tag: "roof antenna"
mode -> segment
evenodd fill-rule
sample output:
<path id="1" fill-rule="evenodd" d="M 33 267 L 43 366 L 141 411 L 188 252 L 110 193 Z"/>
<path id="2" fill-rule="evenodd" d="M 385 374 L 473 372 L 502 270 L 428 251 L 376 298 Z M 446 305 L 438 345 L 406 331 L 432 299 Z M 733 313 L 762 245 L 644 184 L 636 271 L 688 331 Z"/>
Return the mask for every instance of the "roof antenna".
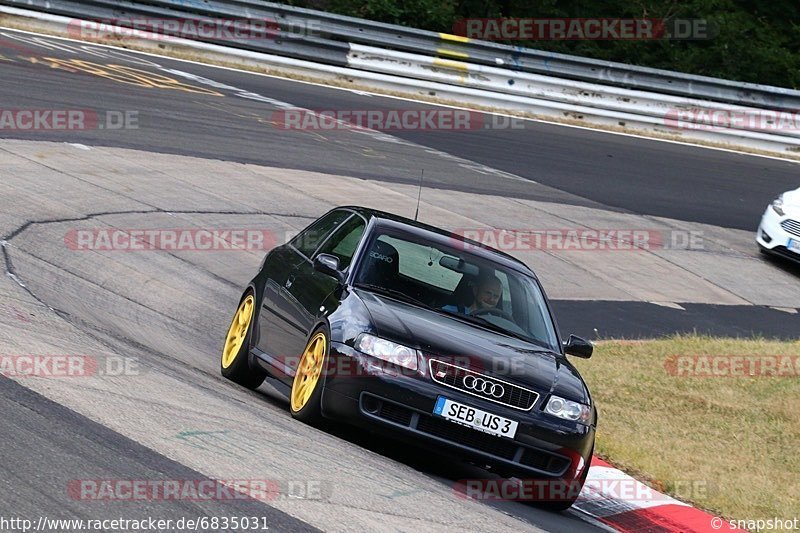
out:
<path id="1" fill-rule="evenodd" d="M 415 215 L 414 220 L 416 222 L 418 217 L 420 201 L 421 195 L 422 185 L 424 174 L 424 167 L 421 171 L 421 173 L 418 186 L 418 197 Z"/>

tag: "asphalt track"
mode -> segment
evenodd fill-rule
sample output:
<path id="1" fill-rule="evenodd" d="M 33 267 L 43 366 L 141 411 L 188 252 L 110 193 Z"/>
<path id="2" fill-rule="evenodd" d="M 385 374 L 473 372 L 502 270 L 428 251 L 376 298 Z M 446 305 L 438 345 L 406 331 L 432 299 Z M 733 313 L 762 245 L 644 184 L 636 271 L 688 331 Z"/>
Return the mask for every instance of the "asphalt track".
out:
<path id="1" fill-rule="evenodd" d="M 76 45 L 50 40 L 49 46 L 8 30 L 0 38 L 0 53 L 4 58 L 0 100 L 19 108 L 51 107 L 137 112 L 138 129 L 92 129 L 85 131 L 0 131 L 0 136 L 45 141 L 77 142 L 92 146 L 112 146 L 352 176 L 383 183 L 415 184 L 424 169 L 426 187 L 612 210 L 752 231 L 768 201 L 780 192 L 798 186 L 797 163 L 529 121 L 520 122 L 515 129 L 479 129 L 467 131 L 390 131 L 385 142 L 350 132 L 296 132 L 275 128 L 275 101 L 315 110 L 434 109 L 414 102 L 372 96 L 157 57 L 159 69 L 150 67 L 157 59 L 135 54 L 118 55 L 125 61 L 75 50 Z M 563 321 L 568 331 L 606 331 L 608 335 L 628 337 L 697 329 L 720 335 L 759 334 L 786 338 L 796 330 L 796 317 L 769 308 L 755 309 L 746 306 L 730 311 L 737 320 L 722 319 L 715 307 L 699 303 L 694 315 L 623 302 L 607 303 L 600 299 L 584 303 L 583 312 Z M 117 63 L 151 73 L 175 70 L 171 76 L 192 87 L 192 91 L 155 89 L 96 75 L 66 63 L 79 57 L 98 66 Z M 403 144 L 393 144 L 397 140 L 457 159 L 452 166 L 430 167 Z M 797 269 L 778 260 L 774 268 L 796 276 Z M 199 94 L 214 89 L 224 98 Z M 252 94 L 266 96 L 265 102 L 252 99 Z M 57 69 L 47 58 L 62 61 Z M 575 316 L 597 318 L 590 321 Z"/>
<path id="2" fill-rule="evenodd" d="M 80 489 L 68 491 L 64 487 L 75 487 L 75 481 L 90 479 L 132 479 L 139 480 L 180 479 L 208 481 L 206 477 L 33 392 L 8 378 L 0 376 L 0 401 L 3 407 L 3 415 L 0 419 L 0 440 L 2 444 L 4 459 L 0 467 L 3 483 L 0 487 L 4 518 L 19 517 L 40 517 L 45 511 L 50 519 L 104 520 L 119 516 L 132 520 L 145 520 L 149 517 L 176 521 L 186 517 L 236 516 L 243 517 L 261 516 L 278 531 L 318 531 L 259 500 L 244 499 L 193 501 L 177 500 L 173 501 L 159 500 L 142 501 L 133 508 L 125 503 L 81 500 Z"/>
<path id="3" fill-rule="evenodd" d="M 798 163 L 745 155 L 525 120 L 519 129 L 479 129 L 467 131 L 391 130 L 393 136 L 522 177 L 522 181 L 505 184 L 489 179 L 477 182 L 458 175 L 429 176 L 426 186 L 586 205 L 592 203 L 636 213 L 747 230 L 755 229 L 766 204 L 781 192 L 799 186 Z M 21 107 L 41 105 L 139 111 L 139 131 L 41 132 L 30 133 L 30 138 L 104 145 L 350 175 L 380 181 L 416 183 L 420 170 L 411 160 L 403 169 L 356 163 L 332 135 L 322 144 L 316 139 L 300 139 L 276 128 L 263 127 L 271 119 L 261 106 L 231 99 L 211 104 L 181 91 L 160 91 L 156 99 L 138 87 L 66 71 L 39 69 L 11 62 L 4 63 L 0 99 Z M 365 95 L 318 86 L 159 58 L 158 64 L 208 78 L 237 88 L 313 110 L 433 109 L 425 104 Z M 7 57 L 71 57 L 61 50 L 47 50 L 0 35 L 0 52 Z"/>
<path id="4" fill-rule="evenodd" d="M 558 300 L 553 302 L 554 312 L 558 318 L 560 330 L 565 333 L 570 332 L 591 340 L 605 338 L 647 339 L 679 333 L 746 338 L 762 336 L 769 338 L 797 340 L 800 321 L 796 315 L 764 307 L 699 304 L 682 304 L 683 310 L 640 302 L 593 301 Z"/>
<path id="5" fill-rule="evenodd" d="M 155 89 L 109 79 L 47 58 L 110 63 L 107 58 L 39 46 L 0 35 L 0 98 L 4 108 L 137 110 L 139 129 L 68 132 L 2 132 L 6 138 L 73 143 L 63 148 L 5 143 L 3 156 L 11 162 L 1 173 L 5 201 L 0 213 L 7 272 L 17 275 L 1 281 L 0 338 L 7 353 L 112 353 L 139 361 L 142 373 L 115 379 L 27 380 L 25 390 L 4 379 L 0 384 L 8 417 L 1 433 L 31 454 L 15 453 L 2 488 L 3 513 L 36 514 L 52 509 L 60 518 L 108 516 L 106 508 L 68 501 L 63 487 L 66 477 L 176 477 L 322 479 L 333 486 L 325 501 L 281 501 L 229 507 L 216 503 L 199 510 L 192 506 L 127 505 L 120 513 L 163 517 L 252 511 L 269 517 L 277 531 L 307 527 L 416 530 L 422 527 L 461 530 L 591 530 L 574 513 L 556 514 L 515 502 L 493 505 L 457 500 L 452 493 L 452 481 L 482 475 L 470 466 L 449 463 L 381 439 L 337 429 L 327 435 L 290 420 L 285 405 L 267 385 L 257 392 L 242 391 L 218 377 L 216 354 L 241 284 L 253 273 L 261 256 L 109 256 L 76 254 L 52 245 L 79 224 L 127 227 L 191 225 L 264 224 L 279 231 L 300 228 L 326 207 L 325 196 L 336 197 L 336 188 L 298 170 L 363 178 L 363 196 L 386 193 L 417 181 L 416 166 L 425 166 L 427 186 L 443 191 L 520 198 L 568 206 L 599 208 L 751 230 L 766 202 L 778 192 L 797 186 L 793 163 L 530 122 L 520 131 L 390 132 L 411 145 L 360 133 L 285 132 L 268 126 L 276 101 L 311 108 L 420 108 L 415 104 L 160 59 L 159 64 L 226 84 L 221 97 L 178 89 Z M 562 328 L 584 333 L 661 334 L 688 328 L 745 335 L 751 332 L 796 337 L 797 315 L 763 307 L 686 305 L 688 313 L 641 302 L 591 302 L 555 301 Z M 107 151 L 109 159 L 96 159 L 80 174 L 61 171 L 83 156 L 81 145 L 139 150 L 143 153 Z M 248 167 L 226 170 L 228 161 L 286 169 L 287 177 Z M 190 428 L 210 438 L 194 447 L 176 438 Z M 142 152 L 202 157 L 204 161 L 171 160 Z M 237 97 L 247 91 L 269 96 L 273 103 Z M 61 440 L 48 440 L 48 428 L 58 425 Z M 181 80 L 197 89 L 210 86 L 184 76 Z M 22 431 L 28 411 L 39 416 Z M 20 499 L 11 497 L 19 484 L 25 489 Z M 297 201 L 275 203 L 282 193 Z M 40 179 L 28 169 L 38 165 Z"/>

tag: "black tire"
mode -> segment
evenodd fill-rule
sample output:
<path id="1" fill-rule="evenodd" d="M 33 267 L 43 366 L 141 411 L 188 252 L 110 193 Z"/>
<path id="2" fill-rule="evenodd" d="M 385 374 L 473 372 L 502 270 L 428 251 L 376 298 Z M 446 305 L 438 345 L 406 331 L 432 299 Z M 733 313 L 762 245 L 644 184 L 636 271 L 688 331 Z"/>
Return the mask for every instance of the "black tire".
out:
<path id="1" fill-rule="evenodd" d="M 242 297 L 226 337 L 220 361 L 220 373 L 226 378 L 249 389 L 256 389 L 261 385 L 266 377 L 266 373 L 259 369 L 250 368 L 248 359 L 255 322 L 255 298 L 252 290 L 248 290 Z M 237 321 L 240 319 L 242 309 L 248 299 L 250 299 L 252 308 L 250 317 L 246 327 L 244 338 L 233 357 L 232 361 L 228 361 L 229 365 L 225 367 L 226 357 L 226 351 Z"/>
<path id="2" fill-rule="evenodd" d="M 303 422 L 313 426 L 320 426 L 323 422 L 321 407 L 322 392 L 325 380 L 325 371 L 328 363 L 330 344 L 330 338 L 327 328 L 320 326 L 310 335 L 297 368 L 297 373 L 293 382 L 290 395 L 290 412 L 292 417 Z M 314 360 L 315 366 L 319 365 L 319 372 L 312 383 L 308 376 L 301 373 L 301 368 L 305 364 L 306 356 L 313 347 L 314 343 L 319 342 L 320 338 L 324 343 L 321 361 Z M 295 395 L 300 394 L 304 382 L 306 387 L 312 387 L 309 397 L 301 404 L 296 399 Z"/>

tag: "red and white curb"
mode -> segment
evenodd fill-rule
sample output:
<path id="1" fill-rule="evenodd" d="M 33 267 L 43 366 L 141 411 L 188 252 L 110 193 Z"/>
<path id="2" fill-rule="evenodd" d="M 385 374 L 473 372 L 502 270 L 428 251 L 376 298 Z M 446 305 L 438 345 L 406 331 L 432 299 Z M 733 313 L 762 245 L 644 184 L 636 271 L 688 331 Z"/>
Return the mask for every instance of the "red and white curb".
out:
<path id="1" fill-rule="evenodd" d="M 599 526 L 621 532 L 637 532 L 664 533 L 668 532 L 701 533 L 724 531 L 745 531 L 733 527 L 725 520 L 661 493 L 649 487 L 597 457 L 593 457 L 586 482 L 577 500 L 572 507 L 582 518 Z"/>

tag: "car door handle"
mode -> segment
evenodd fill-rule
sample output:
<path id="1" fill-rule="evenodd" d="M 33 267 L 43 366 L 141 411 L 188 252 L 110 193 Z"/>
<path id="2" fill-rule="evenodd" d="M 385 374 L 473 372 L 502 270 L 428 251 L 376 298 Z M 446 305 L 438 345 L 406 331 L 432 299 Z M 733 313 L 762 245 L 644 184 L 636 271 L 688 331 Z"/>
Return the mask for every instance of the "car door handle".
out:
<path id="1" fill-rule="evenodd" d="M 290 289 L 294 281 L 295 277 L 294 275 L 290 275 L 285 284 L 285 288 L 288 289 Z"/>

